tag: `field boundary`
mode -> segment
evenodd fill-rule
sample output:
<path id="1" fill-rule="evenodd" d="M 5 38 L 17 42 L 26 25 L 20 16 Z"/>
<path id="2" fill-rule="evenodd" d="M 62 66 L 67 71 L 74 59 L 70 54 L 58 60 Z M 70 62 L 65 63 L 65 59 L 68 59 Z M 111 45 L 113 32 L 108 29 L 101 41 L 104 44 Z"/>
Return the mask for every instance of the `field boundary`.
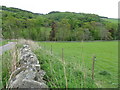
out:
<path id="1" fill-rule="evenodd" d="M 45 73 L 44 71 L 40 69 L 40 65 L 38 60 L 36 56 L 31 50 L 28 45 L 24 45 L 20 50 L 20 56 L 19 54 L 20 58 L 19 63 L 17 66 L 16 70 L 12 72 L 12 75 L 11 73 L 8 83 L 9 84 L 5 87 L 8 88 L 47 88 L 47 84 L 46 86 L 44 79 L 43 81 L 43 75 L 44 77 Z"/>

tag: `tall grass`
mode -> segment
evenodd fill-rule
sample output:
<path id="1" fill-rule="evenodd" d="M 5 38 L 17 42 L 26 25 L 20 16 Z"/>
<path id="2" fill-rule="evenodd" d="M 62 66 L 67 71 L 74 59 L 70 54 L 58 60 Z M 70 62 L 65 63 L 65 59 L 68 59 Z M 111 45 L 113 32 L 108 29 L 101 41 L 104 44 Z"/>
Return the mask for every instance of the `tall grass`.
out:
<path id="1" fill-rule="evenodd" d="M 51 88 L 95 88 L 97 87 L 94 82 L 91 78 L 92 77 L 89 77 L 91 73 L 87 69 L 88 68 L 81 69 L 83 68 L 81 64 L 80 66 L 80 63 L 73 62 L 75 61 L 73 60 L 74 61 L 65 60 L 67 59 L 62 56 L 62 47 L 61 50 L 61 54 L 59 58 L 54 52 L 51 55 L 51 49 L 48 49 L 44 47 L 46 46 L 42 46 L 42 48 L 37 50 L 35 50 L 35 54 L 36 54 L 40 62 L 41 68 L 46 71 L 46 74 L 44 78 L 47 82 L 47 85 Z M 87 70 L 85 73 L 84 74 L 84 70 Z"/>
<path id="2" fill-rule="evenodd" d="M 10 51 L 5 52 L 2 56 L 2 82 L 4 89 L 6 87 L 8 80 L 10 76 L 11 72 L 12 62 L 11 64 L 12 59 Z"/>
<path id="3" fill-rule="evenodd" d="M 16 66 L 18 62 L 18 51 L 17 44 L 15 47 L 8 51 L 6 51 L 0 56 L 1 58 L 0 59 L 1 63 L 0 61 L 1 67 L 0 65 L 1 69 L 1 75 L 2 81 L 0 87 L 0 88 L 4 88 L 2 87 L 6 88 L 8 82 L 11 74 L 16 68 Z"/>

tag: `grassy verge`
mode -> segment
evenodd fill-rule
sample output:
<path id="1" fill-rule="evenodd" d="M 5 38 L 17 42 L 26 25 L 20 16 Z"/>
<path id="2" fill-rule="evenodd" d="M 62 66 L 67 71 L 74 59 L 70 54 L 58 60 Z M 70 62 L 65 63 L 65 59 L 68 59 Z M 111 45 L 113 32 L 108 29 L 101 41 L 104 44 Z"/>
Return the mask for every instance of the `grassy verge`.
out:
<path id="1" fill-rule="evenodd" d="M 16 65 L 16 63 L 18 59 L 17 53 L 18 51 L 17 52 L 18 48 L 17 49 L 18 45 L 15 46 L 17 47 L 15 47 L 11 50 L 4 52 L 0 57 L 0 81 L 1 79 L 0 84 L 0 90 L 2 88 L 6 88 L 6 86 L 8 82 L 8 80 L 11 74 L 15 69 Z"/>
<path id="2" fill-rule="evenodd" d="M 68 87 L 86 87 L 84 88 L 91 87 L 96 87 L 93 83 L 95 82 L 96 86 L 100 88 L 117 88 L 118 86 L 118 43 L 117 41 L 113 41 L 107 42 L 85 42 L 84 43 L 80 42 L 62 42 L 64 43 L 60 42 L 43 42 L 39 43 L 42 48 L 42 50 L 40 50 L 36 53 L 41 63 L 42 68 L 47 72 L 48 77 L 47 79 L 51 81 L 48 81 L 48 85 L 51 87 L 65 87 L 65 80 L 64 73 L 63 61 L 61 61 L 60 62 L 62 53 L 62 48 L 64 48 L 64 60 L 66 64 L 65 63 L 66 75 L 67 79 Z M 96 57 L 95 66 L 95 74 L 94 81 L 91 80 L 92 62 L 93 55 L 97 56 Z M 52 49 L 52 51 L 53 55 L 51 57 L 50 53 Z M 46 52 L 49 52 L 49 54 L 46 54 Z M 51 50 L 51 46 L 52 44 L 52 48 Z M 54 83 L 53 85 L 51 84 Z"/>
<path id="3" fill-rule="evenodd" d="M 0 60 L 1 67 L 0 65 L 2 72 L 1 70 L 0 77 L 1 79 L 2 77 L 2 83 L 0 84 L 0 88 L 5 87 L 7 82 L 9 78 L 11 73 L 11 69 L 12 63 L 11 64 L 12 60 L 11 53 L 12 52 L 8 51 L 4 53 L 3 54 L 1 58 L 3 60 Z M 3 83 L 3 87 L 2 85 Z"/>
<path id="4" fill-rule="evenodd" d="M 2 56 L 0 56 L 0 90 L 3 86 L 2 85 Z"/>

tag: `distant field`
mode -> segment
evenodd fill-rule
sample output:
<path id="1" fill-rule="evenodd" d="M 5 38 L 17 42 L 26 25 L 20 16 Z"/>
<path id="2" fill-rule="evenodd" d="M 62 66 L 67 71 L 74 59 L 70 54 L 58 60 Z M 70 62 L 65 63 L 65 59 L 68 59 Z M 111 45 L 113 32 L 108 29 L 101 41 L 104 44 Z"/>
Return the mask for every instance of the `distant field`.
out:
<path id="1" fill-rule="evenodd" d="M 118 22 L 118 20 L 116 19 L 103 19 L 110 22 L 115 23 L 117 24 Z"/>
<path id="2" fill-rule="evenodd" d="M 6 40 L 4 41 L 0 41 L 0 46 L 7 44 L 9 42 Z"/>
<path id="3" fill-rule="evenodd" d="M 66 66 L 66 70 L 68 81 L 68 87 L 81 87 L 82 84 L 79 83 L 84 81 L 82 80 L 84 79 L 79 79 L 81 76 L 81 74 L 75 74 L 75 73 L 79 73 L 77 71 L 81 71 L 82 70 L 85 76 L 84 78 L 87 78 L 86 83 L 89 82 L 89 84 L 83 85 L 83 87 L 87 87 L 90 83 L 93 83 L 90 81 L 91 76 L 92 60 L 94 54 L 96 56 L 95 69 L 95 80 L 94 78 L 95 85 L 93 86 L 90 85 L 90 87 L 108 88 L 118 87 L 118 42 L 116 41 L 99 41 L 97 42 L 41 42 L 39 43 L 42 47 L 44 51 L 46 51 L 44 50 L 51 52 L 52 50 L 53 57 L 61 58 L 62 56 L 62 47 L 64 50 L 64 59 L 66 64 L 69 64 Z M 61 63 L 55 59 L 54 61 L 51 60 L 52 67 L 54 71 L 54 73 L 53 75 L 57 74 L 57 75 L 53 77 L 56 78 L 57 81 L 52 83 L 57 83 L 56 87 L 62 87 L 62 84 L 64 88 L 65 79 L 64 81 L 64 79 L 61 80 L 58 74 L 58 71 L 60 74 L 60 72 L 58 67 L 61 66 Z M 42 55 L 44 56 L 41 58 L 46 60 L 41 63 L 44 63 L 43 68 L 43 69 L 47 70 L 51 67 L 50 64 L 48 64 L 50 57 L 46 56 Z M 78 80 L 71 80 L 74 78 L 76 78 L 77 76 Z M 46 74 L 47 74 L 51 75 L 48 70 Z M 76 72 L 74 73 L 74 69 L 75 67 Z M 70 70 L 71 72 L 71 76 L 69 72 L 69 71 Z M 51 81 L 47 84 L 50 85 Z M 82 65 L 82 69 L 80 68 Z M 50 87 L 54 87 L 54 84 L 53 86 Z M 41 53 L 36 53 L 39 54 Z M 40 59 L 39 55 L 38 56 Z M 72 66 L 73 68 L 70 67 Z M 44 62 L 46 61 L 46 63 Z M 73 76 L 72 74 L 73 72 Z M 55 81 L 54 79 L 53 81 Z"/>
<path id="4" fill-rule="evenodd" d="M 4 41 L 0 41 L 0 46 L 7 44 L 9 43 L 7 42 L 14 42 L 18 40 L 2 40 Z"/>

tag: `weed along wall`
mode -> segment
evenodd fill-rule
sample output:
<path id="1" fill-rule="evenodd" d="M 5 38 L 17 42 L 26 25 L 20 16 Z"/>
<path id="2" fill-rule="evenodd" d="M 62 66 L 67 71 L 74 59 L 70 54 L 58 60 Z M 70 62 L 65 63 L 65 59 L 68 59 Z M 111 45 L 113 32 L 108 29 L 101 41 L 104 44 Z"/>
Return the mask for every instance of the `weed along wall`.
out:
<path id="1" fill-rule="evenodd" d="M 18 67 L 16 69 L 11 75 L 9 79 L 8 84 L 6 87 L 9 88 L 47 88 L 48 86 L 46 85 L 44 80 L 43 79 L 43 75 L 44 77 L 45 73 L 44 71 L 40 69 L 40 65 L 38 60 L 36 56 L 31 50 L 29 47 L 29 45 L 24 45 L 20 50 L 20 54 L 19 56 L 20 58 Z"/>

